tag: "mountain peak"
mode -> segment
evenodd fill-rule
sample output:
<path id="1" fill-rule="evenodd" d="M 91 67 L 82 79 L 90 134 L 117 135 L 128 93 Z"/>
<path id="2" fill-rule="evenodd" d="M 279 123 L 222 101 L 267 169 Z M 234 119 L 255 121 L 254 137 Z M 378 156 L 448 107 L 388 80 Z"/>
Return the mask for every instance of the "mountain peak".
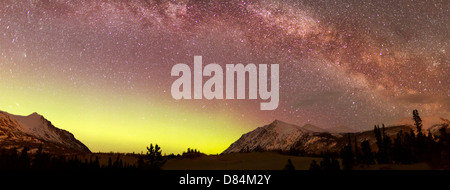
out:
<path id="1" fill-rule="evenodd" d="M 268 125 L 284 125 L 289 124 L 280 120 L 276 120 L 278 119 L 274 120 L 271 124 Z"/>
<path id="2" fill-rule="evenodd" d="M 82 143 L 75 139 L 74 135 L 69 132 L 56 127 L 43 116 L 35 112 L 27 116 L 13 115 L 6 112 L 0 112 L 4 117 L 0 118 L 0 146 L 7 147 L 15 147 L 26 146 L 30 148 L 35 148 L 42 144 L 46 150 L 53 152 L 69 152 L 73 151 L 78 152 L 90 152 L 88 148 Z"/>
<path id="3" fill-rule="evenodd" d="M 308 123 L 301 127 L 302 129 L 313 132 L 326 132 L 326 130 L 316 126 Z"/>
<path id="4" fill-rule="evenodd" d="M 229 153 L 234 152 L 266 150 L 288 150 L 292 144 L 298 141 L 298 137 L 302 136 L 307 132 L 298 126 L 284 122 L 279 120 L 276 120 L 271 123 L 262 127 L 258 127 L 258 128 L 245 134 L 228 148 L 224 153 Z"/>
<path id="5" fill-rule="evenodd" d="M 44 117 L 36 112 L 33 112 L 33 113 L 27 116 L 27 117 L 38 118 Z"/>
<path id="6" fill-rule="evenodd" d="M 281 134 L 288 133 L 290 133 L 294 131 L 304 131 L 298 126 L 293 124 L 287 123 L 283 121 L 279 120 L 274 120 L 271 124 L 264 126 L 264 128 L 269 130 L 273 130 Z"/>

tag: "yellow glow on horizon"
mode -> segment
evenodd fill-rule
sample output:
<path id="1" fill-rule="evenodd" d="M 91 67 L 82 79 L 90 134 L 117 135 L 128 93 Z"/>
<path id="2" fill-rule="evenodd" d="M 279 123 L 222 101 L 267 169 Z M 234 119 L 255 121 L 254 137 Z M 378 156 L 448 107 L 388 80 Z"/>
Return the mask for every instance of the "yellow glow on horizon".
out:
<path id="1" fill-rule="evenodd" d="M 188 148 L 195 148 L 203 152 L 210 154 L 220 153 L 241 136 L 252 122 L 248 121 L 243 122 L 231 119 L 233 113 L 225 113 L 225 111 L 202 111 L 194 110 L 188 106 L 184 106 L 159 98 L 154 98 L 149 95 L 120 94 L 105 90 L 68 87 L 62 82 L 48 80 L 44 81 L 30 81 L 19 77 L 12 80 L 0 80 L 0 110 L 17 115 L 28 115 L 33 112 L 37 112 L 49 120 L 57 127 L 71 132 L 93 152 L 145 152 L 147 146 L 151 143 L 160 145 L 166 154 L 175 153 L 181 153 Z"/>

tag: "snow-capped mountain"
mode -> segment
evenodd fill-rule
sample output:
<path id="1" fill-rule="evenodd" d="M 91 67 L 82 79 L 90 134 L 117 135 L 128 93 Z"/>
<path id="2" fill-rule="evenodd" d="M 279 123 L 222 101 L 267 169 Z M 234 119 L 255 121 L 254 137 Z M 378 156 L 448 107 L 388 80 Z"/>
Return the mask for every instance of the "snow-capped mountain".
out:
<path id="1" fill-rule="evenodd" d="M 318 154 L 329 151 L 330 152 L 336 152 L 341 150 L 349 141 L 349 135 L 352 144 L 354 145 L 355 140 L 358 145 L 365 140 L 368 140 L 373 148 L 376 148 L 376 140 L 373 130 L 369 130 L 361 132 L 336 132 L 325 129 L 319 128 L 313 125 L 308 124 L 302 127 L 301 127 L 276 120 L 270 124 L 260 127 L 241 136 L 237 141 L 233 143 L 223 152 L 224 154 L 238 152 L 271 151 L 294 152 L 301 154 Z M 414 132 L 415 127 L 407 123 L 399 124 L 392 126 L 387 126 L 385 129 L 386 134 L 393 139 L 399 132 L 410 132 L 412 128 Z M 434 136 L 439 136 L 439 129 L 445 127 L 448 132 L 449 129 L 448 120 L 440 118 L 438 124 L 430 124 L 430 127 L 426 130 L 430 130 Z"/>
<path id="2" fill-rule="evenodd" d="M 293 143 L 297 141 L 299 137 L 301 137 L 310 132 L 298 126 L 286 123 L 281 121 L 276 120 L 270 124 L 263 127 L 259 127 L 251 132 L 245 134 L 237 141 L 230 146 L 224 153 L 239 152 L 257 151 L 264 150 L 289 150 Z"/>
<path id="3" fill-rule="evenodd" d="M 75 138 L 74 135 L 67 131 L 57 128 L 49 121 L 41 115 L 34 113 L 27 116 L 21 116 L 10 114 L 6 112 L 0 111 L 0 149 L 22 148 L 26 146 L 32 150 L 42 145 L 44 151 L 55 153 L 87 153 L 91 151 L 82 143 Z"/>
<path id="4" fill-rule="evenodd" d="M 277 120 L 268 125 L 256 129 L 244 135 L 223 152 L 224 153 L 242 152 L 263 151 L 289 151 L 293 149 L 310 154 L 319 154 L 320 151 L 334 148 L 338 143 L 339 139 L 343 138 L 343 134 L 335 133 L 330 133 L 322 131 L 322 129 L 309 124 L 302 127 L 290 124 Z"/>

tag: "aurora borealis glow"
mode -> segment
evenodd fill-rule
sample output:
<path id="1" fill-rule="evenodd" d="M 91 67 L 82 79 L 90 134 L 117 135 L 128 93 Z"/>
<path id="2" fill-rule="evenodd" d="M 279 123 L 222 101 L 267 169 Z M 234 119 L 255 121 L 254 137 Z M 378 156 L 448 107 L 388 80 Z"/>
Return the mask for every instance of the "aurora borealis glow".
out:
<path id="1" fill-rule="evenodd" d="M 179 153 L 189 147 L 208 153 L 220 153 L 242 134 L 277 119 L 299 125 L 309 123 L 325 128 L 342 125 L 357 129 L 371 129 L 374 124 L 388 123 L 410 115 L 413 109 L 418 109 L 422 115 L 437 115 L 450 118 L 450 65 L 449 61 L 450 17 L 449 2 L 444 0 L 418 1 L 403 0 L 367 1 L 350 0 L 346 1 L 317 0 L 295 1 L 140 1 L 93 1 L 49 1 L 40 0 L 20 1 L 6 0 L 0 2 L 0 109 L 9 113 L 27 115 L 37 111 L 58 127 L 70 131 L 93 151 L 142 152 L 149 143 L 158 143 L 166 153 Z M 260 100 L 174 100 L 169 92 L 175 78 L 170 75 L 171 68 L 178 63 L 192 64 L 195 55 L 202 55 L 204 64 L 280 64 L 280 105 L 274 111 L 260 111 Z"/>

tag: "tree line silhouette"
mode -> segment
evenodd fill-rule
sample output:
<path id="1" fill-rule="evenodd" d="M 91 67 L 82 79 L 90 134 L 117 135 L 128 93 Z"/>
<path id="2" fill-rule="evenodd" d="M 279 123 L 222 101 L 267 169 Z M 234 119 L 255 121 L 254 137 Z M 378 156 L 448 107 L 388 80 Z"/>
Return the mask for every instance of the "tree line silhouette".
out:
<path id="1" fill-rule="evenodd" d="M 408 132 L 399 131 L 393 140 L 386 133 L 386 129 L 383 123 L 381 128 L 377 125 L 374 126 L 375 143 L 376 145 L 377 151 L 373 151 L 368 140 L 361 141 L 359 148 L 356 137 L 354 137 L 354 142 L 352 145 L 352 139 L 350 133 L 348 136 L 348 142 L 342 149 L 339 154 L 339 155 L 342 160 L 342 169 L 347 170 L 353 169 L 357 165 L 367 165 L 367 166 L 376 164 L 411 164 L 421 162 L 425 162 L 433 169 L 450 169 L 450 136 L 446 130 L 448 126 L 444 126 L 439 129 L 439 136 L 434 136 L 429 130 L 427 136 L 423 131 L 422 121 L 417 110 L 413 110 L 413 118 L 416 132 L 412 129 Z M 326 170 L 335 169 L 338 167 L 328 167 L 327 163 L 318 165 L 314 159 L 310 166 L 310 170 Z M 324 162 L 329 162 L 329 152 L 324 158 Z"/>
<path id="2" fill-rule="evenodd" d="M 0 169 L 7 169 L 5 170 L 18 169 L 22 170 L 31 169 L 96 169 L 101 167 L 97 156 L 94 161 L 92 158 L 88 160 L 84 160 L 79 159 L 77 155 L 71 156 L 70 157 L 61 155 L 58 156 L 49 154 L 42 151 L 42 146 L 39 147 L 35 154 L 28 154 L 29 149 L 31 148 L 25 147 L 20 151 L 20 154 L 18 154 L 17 148 L 9 149 L 2 149 L 0 152 Z"/>
<path id="3" fill-rule="evenodd" d="M 207 155 L 205 154 L 200 152 L 199 150 L 195 149 L 188 148 L 186 152 L 183 152 L 183 154 L 181 156 L 185 158 L 195 158 Z"/>
<path id="4" fill-rule="evenodd" d="M 81 159 L 76 155 L 53 155 L 43 151 L 42 145 L 38 147 L 37 151 L 33 154 L 29 154 L 30 148 L 25 147 L 19 152 L 17 148 L 9 149 L 0 149 L 0 170 L 23 170 L 34 169 L 38 170 L 47 169 L 79 169 L 102 170 L 160 170 L 167 160 L 180 157 L 183 158 L 194 158 L 205 155 L 205 154 L 196 149 L 188 148 L 187 151 L 177 155 L 171 154 L 166 156 L 162 155 L 162 151 L 160 146 L 151 144 L 147 148 L 146 146 L 147 152 L 144 154 L 131 154 L 137 157 L 137 162 L 132 164 L 125 162 L 119 153 L 114 159 L 114 156 L 109 156 L 106 164 L 100 163 L 98 155 L 94 156 L 92 155 L 87 159 Z"/>
<path id="5" fill-rule="evenodd" d="M 367 139 L 358 144 L 356 136 L 348 135 L 348 142 L 339 153 L 323 153 L 323 160 L 318 164 L 314 159 L 310 165 L 310 170 L 346 170 L 355 169 L 355 166 L 368 166 L 376 164 L 411 164 L 421 162 L 425 162 L 429 164 L 432 169 L 450 169 L 450 136 L 446 130 L 449 126 L 444 126 L 439 129 L 439 135 L 433 135 L 430 130 L 426 135 L 423 130 L 422 121 L 417 110 L 413 110 L 413 118 L 416 131 L 411 128 L 409 132 L 400 131 L 394 137 L 387 134 L 384 124 L 381 127 L 377 125 L 374 126 L 375 145 L 376 151 L 372 150 L 371 144 Z M 111 170 L 118 169 L 141 170 L 160 170 L 167 160 L 178 157 L 185 158 L 194 158 L 206 155 L 195 149 L 189 148 L 181 155 L 177 155 L 171 154 L 167 156 L 162 155 L 161 146 L 151 144 L 147 148 L 146 154 L 141 154 L 137 155 L 137 162 L 131 164 L 124 161 L 119 153 L 116 158 L 109 157 L 107 164 L 101 164 L 98 156 L 81 159 L 76 155 L 53 155 L 43 151 L 42 144 L 34 154 L 29 154 L 30 148 L 25 147 L 19 152 L 17 148 L 11 149 L 0 149 L 0 169 L 107 169 Z M 289 159 L 287 164 L 284 168 L 288 170 L 295 169 Z M 341 159 L 342 168 L 337 158 Z"/>
<path id="6" fill-rule="evenodd" d="M 81 159 L 76 155 L 53 155 L 43 151 L 42 145 L 38 147 L 37 151 L 33 154 L 29 154 L 30 148 L 25 147 L 19 152 L 17 148 L 9 149 L 0 149 L 0 169 L 9 170 L 23 170 L 34 169 L 38 170 L 45 169 L 76 169 L 109 170 L 160 170 L 166 159 L 161 153 L 161 148 L 157 145 L 150 144 L 147 148 L 147 153 L 143 155 L 136 155 L 138 159 L 137 163 L 131 164 L 126 162 L 121 158 L 121 154 L 117 154 L 117 157 L 109 156 L 107 164 L 101 164 L 98 156 L 92 156 L 88 159 Z"/>

